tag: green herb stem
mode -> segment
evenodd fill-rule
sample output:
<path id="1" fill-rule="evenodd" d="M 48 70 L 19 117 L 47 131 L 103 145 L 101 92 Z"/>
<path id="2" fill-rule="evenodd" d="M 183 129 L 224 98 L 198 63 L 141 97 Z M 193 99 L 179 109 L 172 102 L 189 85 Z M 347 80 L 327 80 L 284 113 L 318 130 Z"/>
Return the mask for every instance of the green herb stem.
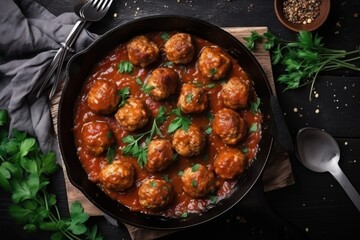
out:
<path id="1" fill-rule="evenodd" d="M 326 48 L 322 42 L 322 38 L 315 35 L 314 37 L 311 32 L 303 31 L 299 32 L 295 41 L 288 41 L 278 38 L 270 32 L 267 32 L 261 35 L 255 31 L 251 31 L 251 36 L 244 38 L 246 42 L 246 46 L 252 49 L 257 41 L 264 41 L 264 49 L 271 51 L 271 57 L 273 65 L 280 64 L 285 68 L 286 73 L 280 74 L 277 80 L 279 82 L 286 85 L 285 91 L 289 89 L 295 89 L 311 83 L 309 98 L 311 101 L 311 94 L 313 90 L 316 78 L 317 78 L 320 72 L 333 70 L 342 68 L 349 69 L 356 71 L 360 71 L 360 67 L 356 66 L 353 62 L 360 59 L 360 56 L 354 56 L 354 54 L 360 54 L 360 49 L 350 51 Z"/>

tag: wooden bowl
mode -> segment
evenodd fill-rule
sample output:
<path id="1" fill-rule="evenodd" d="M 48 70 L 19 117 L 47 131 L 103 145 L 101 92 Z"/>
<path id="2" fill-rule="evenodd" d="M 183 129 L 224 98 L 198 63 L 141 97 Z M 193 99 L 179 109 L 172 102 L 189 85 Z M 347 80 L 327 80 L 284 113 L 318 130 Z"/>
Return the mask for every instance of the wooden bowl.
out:
<path id="1" fill-rule="evenodd" d="M 329 14 L 330 10 L 330 0 L 321 0 L 320 7 L 320 11 L 318 16 L 314 18 L 314 20 L 309 23 L 304 24 L 302 23 L 294 23 L 289 21 L 285 16 L 283 9 L 283 2 L 286 0 L 274 0 L 274 7 L 276 15 L 279 20 L 284 26 L 293 31 L 298 32 L 301 30 L 312 31 L 313 31 L 319 28 L 326 20 Z"/>

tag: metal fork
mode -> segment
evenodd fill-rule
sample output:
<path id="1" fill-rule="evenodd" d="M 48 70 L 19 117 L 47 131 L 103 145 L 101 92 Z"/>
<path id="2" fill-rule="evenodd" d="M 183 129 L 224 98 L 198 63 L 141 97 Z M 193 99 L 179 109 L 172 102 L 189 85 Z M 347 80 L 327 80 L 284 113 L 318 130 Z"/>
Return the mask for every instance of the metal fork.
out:
<path id="1" fill-rule="evenodd" d="M 41 85 L 37 93 L 36 97 L 38 98 L 46 87 L 49 80 L 51 76 L 56 69 L 56 74 L 54 82 L 48 98 L 52 98 L 58 86 L 63 63 L 65 59 L 66 55 L 68 51 L 72 51 L 71 47 L 80 33 L 83 28 L 88 21 L 93 22 L 98 21 L 104 17 L 108 11 L 113 1 L 114 0 L 88 0 L 81 8 L 79 11 L 80 19 L 77 21 L 69 35 L 65 41 L 61 43 L 61 47 L 56 54 L 53 59 L 48 68 L 44 73 L 45 78 L 41 81 Z"/>

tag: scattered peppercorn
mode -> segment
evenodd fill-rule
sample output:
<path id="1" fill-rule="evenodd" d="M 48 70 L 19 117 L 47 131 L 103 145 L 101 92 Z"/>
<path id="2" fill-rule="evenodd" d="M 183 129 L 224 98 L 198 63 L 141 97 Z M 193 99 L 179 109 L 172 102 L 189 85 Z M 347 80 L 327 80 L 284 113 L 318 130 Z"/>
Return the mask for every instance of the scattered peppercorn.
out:
<path id="1" fill-rule="evenodd" d="M 318 16 L 320 12 L 320 8 L 321 0 L 284 0 L 283 5 L 283 11 L 285 16 L 287 20 L 293 23 L 300 24 L 308 24 L 314 21 L 314 19 Z"/>

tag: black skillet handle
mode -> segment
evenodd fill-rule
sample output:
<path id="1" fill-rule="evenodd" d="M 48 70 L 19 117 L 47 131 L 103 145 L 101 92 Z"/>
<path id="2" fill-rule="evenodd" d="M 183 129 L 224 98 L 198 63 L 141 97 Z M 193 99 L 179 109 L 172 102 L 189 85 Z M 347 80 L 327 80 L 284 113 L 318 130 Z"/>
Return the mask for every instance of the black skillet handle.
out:
<path id="1" fill-rule="evenodd" d="M 275 95 L 271 95 L 270 98 L 270 104 L 272 116 L 272 122 L 270 128 L 271 133 L 274 138 L 277 142 L 285 151 L 289 152 L 293 152 L 294 150 L 294 146 L 293 141 L 290 134 L 282 111 L 279 103 Z"/>

